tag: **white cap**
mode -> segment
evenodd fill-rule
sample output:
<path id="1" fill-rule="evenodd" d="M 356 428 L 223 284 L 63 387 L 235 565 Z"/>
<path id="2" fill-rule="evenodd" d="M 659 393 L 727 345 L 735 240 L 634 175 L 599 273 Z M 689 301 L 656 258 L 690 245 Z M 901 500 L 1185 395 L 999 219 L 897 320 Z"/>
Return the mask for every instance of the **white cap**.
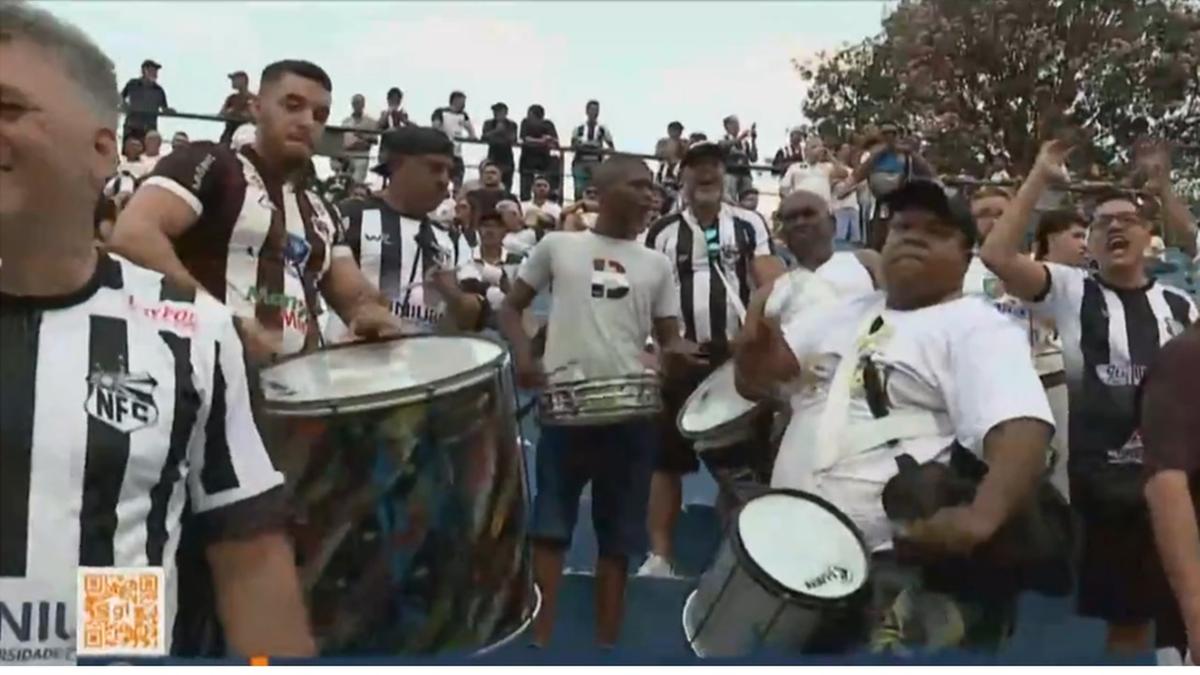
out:
<path id="1" fill-rule="evenodd" d="M 249 145 L 254 143 L 256 135 L 256 126 L 251 123 L 247 123 L 238 127 L 232 137 L 231 142 L 232 149 L 237 150 L 244 146 Z"/>
<path id="2" fill-rule="evenodd" d="M 828 209 L 832 200 L 832 192 L 829 179 L 825 173 L 816 169 L 810 169 L 801 173 L 790 181 L 791 187 L 787 194 L 801 191 L 809 193 L 818 197 Z"/>

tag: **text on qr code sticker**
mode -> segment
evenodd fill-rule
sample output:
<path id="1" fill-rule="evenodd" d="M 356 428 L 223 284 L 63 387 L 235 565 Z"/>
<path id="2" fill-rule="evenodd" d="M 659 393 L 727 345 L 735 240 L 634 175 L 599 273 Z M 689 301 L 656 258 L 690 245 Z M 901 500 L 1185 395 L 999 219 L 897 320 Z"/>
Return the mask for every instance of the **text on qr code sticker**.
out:
<path id="1" fill-rule="evenodd" d="M 130 569 L 80 568 L 80 596 L 77 639 L 79 654 L 130 654 L 157 655 L 165 653 L 164 619 L 163 614 L 164 580 L 161 568 L 134 568 Z"/>

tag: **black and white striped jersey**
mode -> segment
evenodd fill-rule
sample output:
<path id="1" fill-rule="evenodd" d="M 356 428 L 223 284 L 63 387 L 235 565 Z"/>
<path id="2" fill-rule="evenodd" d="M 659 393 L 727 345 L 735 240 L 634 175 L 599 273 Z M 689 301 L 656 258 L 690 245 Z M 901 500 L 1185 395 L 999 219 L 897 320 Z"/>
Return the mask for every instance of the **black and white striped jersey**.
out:
<path id="1" fill-rule="evenodd" d="M 82 567 L 159 567 L 165 572 L 167 640 L 176 612 L 177 583 L 175 561 L 186 502 L 206 540 L 245 535 L 283 523 L 283 476 L 274 469 L 252 418 L 242 349 L 230 312 L 212 297 L 178 288 L 156 273 L 102 254 L 94 277 L 82 290 L 62 298 L 0 297 L 0 662 L 69 661 L 74 657 L 77 568 Z"/>
<path id="2" fill-rule="evenodd" d="M 379 198 L 341 202 L 338 208 L 346 224 L 346 241 L 356 261 L 366 276 L 389 302 L 393 313 L 430 329 L 434 329 L 445 315 L 444 301 L 431 289 L 426 289 L 423 283 L 426 273 L 434 266 L 457 269 L 459 280 L 479 279 L 479 271 L 473 261 L 472 249 L 466 237 L 450 230 L 427 217 L 419 219 L 403 215 Z M 327 333 L 341 330 L 340 322 L 330 316 L 330 328 Z"/>
<path id="3" fill-rule="evenodd" d="M 1197 307 L 1183 291 L 1152 281 L 1140 289 L 1122 289 L 1109 286 L 1092 271 L 1045 262 L 1048 273 L 1047 287 L 1041 300 L 1032 307 L 1036 316 L 1054 319 L 1061 337 L 1069 394 L 1069 422 L 1070 464 L 1076 469 L 1099 465 L 1140 465 L 1143 447 L 1137 429 L 1137 392 L 1143 376 L 1163 345 L 1198 320 Z"/>
<path id="4" fill-rule="evenodd" d="M 667 216 L 653 223 L 647 231 L 645 241 L 647 246 L 664 254 L 672 261 L 679 294 L 684 338 L 695 342 L 724 344 L 735 335 L 739 327 L 737 315 L 727 301 L 727 292 L 718 275 L 710 273 L 714 265 L 720 265 L 732 287 L 728 290 L 740 298 L 744 306 L 748 305 L 753 283 L 750 273 L 751 263 L 755 257 L 771 255 L 772 251 L 770 238 L 765 221 L 759 213 L 723 203 L 716 222 L 701 226 L 690 208 Z"/>

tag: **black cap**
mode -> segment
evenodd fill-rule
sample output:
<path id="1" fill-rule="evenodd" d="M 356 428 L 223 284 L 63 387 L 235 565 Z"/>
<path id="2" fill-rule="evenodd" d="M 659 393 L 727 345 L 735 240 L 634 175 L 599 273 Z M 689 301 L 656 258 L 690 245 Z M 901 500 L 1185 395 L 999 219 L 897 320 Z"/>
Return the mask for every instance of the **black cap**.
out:
<path id="1" fill-rule="evenodd" d="M 159 63 L 151 59 L 145 59 L 140 67 L 144 68 L 151 67 L 156 69 L 160 69 L 163 67 Z"/>
<path id="2" fill-rule="evenodd" d="M 959 195 L 949 193 L 941 183 L 925 179 L 914 179 L 908 181 L 902 186 L 884 197 L 883 202 L 893 213 L 912 207 L 922 208 L 934 213 L 961 231 L 972 248 L 978 243 L 979 236 L 975 220 L 966 201 Z"/>
<path id="3" fill-rule="evenodd" d="M 724 162 L 726 156 L 726 152 L 724 148 L 718 144 L 710 141 L 700 141 L 689 146 L 681 162 L 681 166 L 685 167 L 700 159 L 707 158 L 715 158 Z"/>
<path id="4" fill-rule="evenodd" d="M 428 127 L 408 126 L 389 131 L 381 136 L 381 150 L 387 157 L 422 155 L 444 155 L 448 157 L 454 157 L 454 144 L 444 133 Z M 373 167 L 372 171 L 383 176 L 390 175 L 390 169 L 385 161 Z"/>
<path id="5" fill-rule="evenodd" d="M 249 78 L 246 72 L 242 70 L 238 70 L 228 74 L 228 78 L 232 79 L 238 77 Z"/>
<path id="6" fill-rule="evenodd" d="M 502 102 L 497 102 L 490 107 L 493 112 L 502 109 L 506 111 L 508 110 L 508 106 Z"/>

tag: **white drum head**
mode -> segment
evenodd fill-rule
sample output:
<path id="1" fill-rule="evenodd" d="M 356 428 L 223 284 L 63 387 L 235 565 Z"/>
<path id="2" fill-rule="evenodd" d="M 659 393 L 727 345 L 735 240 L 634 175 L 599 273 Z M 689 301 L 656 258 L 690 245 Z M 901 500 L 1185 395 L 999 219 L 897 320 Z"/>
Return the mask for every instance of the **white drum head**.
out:
<path id="1" fill-rule="evenodd" d="M 738 516 L 737 527 L 743 548 L 756 565 L 780 585 L 799 594 L 822 599 L 835 600 L 850 596 L 865 584 L 868 573 L 868 558 L 863 546 L 855 532 L 823 505 L 796 495 L 781 493 L 770 493 L 749 501 Z"/>
<path id="2" fill-rule="evenodd" d="M 737 393 L 734 383 L 734 366 L 732 360 L 720 367 L 705 379 L 689 397 L 686 402 L 679 420 L 680 430 L 687 434 L 702 433 L 739 418 L 755 408 L 755 404 L 743 398 Z"/>
<path id="3" fill-rule="evenodd" d="M 499 344 L 482 338 L 466 336 L 428 336 L 350 345 L 304 355 L 262 370 L 263 391 L 269 408 L 272 404 L 290 407 L 321 404 L 379 396 L 387 404 L 409 392 L 438 394 L 445 385 L 457 382 L 456 378 L 503 357 L 504 351 Z"/>

